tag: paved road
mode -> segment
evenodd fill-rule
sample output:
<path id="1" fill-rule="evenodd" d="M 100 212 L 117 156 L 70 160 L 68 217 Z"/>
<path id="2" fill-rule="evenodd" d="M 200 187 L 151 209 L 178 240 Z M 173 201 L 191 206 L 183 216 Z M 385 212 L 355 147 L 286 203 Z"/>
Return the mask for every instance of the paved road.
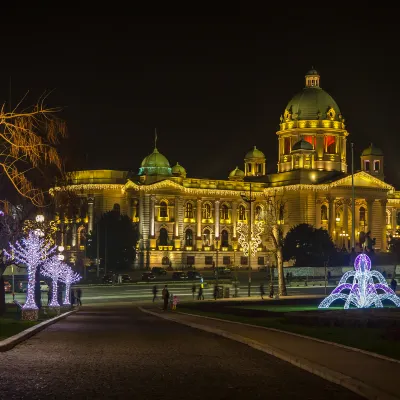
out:
<path id="1" fill-rule="evenodd" d="M 118 285 L 83 287 L 82 292 L 83 300 L 84 304 L 88 304 L 122 302 L 127 302 L 148 300 L 152 300 L 152 288 L 153 284 L 128 285 L 128 284 L 120 286 Z M 191 292 L 192 283 L 184 284 L 174 284 L 168 283 L 170 292 L 177 295 L 183 301 L 192 299 L 192 290 Z M 293 295 L 304 294 L 324 294 L 324 287 L 309 287 L 288 288 L 288 293 Z M 211 287 L 204 290 L 204 295 L 207 300 L 213 298 L 213 288 Z M 241 297 L 247 297 L 247 286 L 243 285 L 238 292 Z M 24 303 L 26 295 L 21 293 L 16 293 L 16 300 Z M 259 292 L 259 285 L 252 285 L 252 295 L 257 295 Z M 47 293 L 42 293 L 42 300 L 43 304 L 47 304 Z M 12 302 L 12 294 L 6 294 L 6 302 Z M 159 292 L 159 297 L 161 294 L 162 284 L 158 284 Z M 328 293 L 333 290 L 334 286 L 326 288 Z M 268 291 L 267 285 L 265 288 Z"/>
<path id="2" fill-rule="evenodd" d="M 120 286 L 118 285 L 83 287 L 82 292 L 84 304 L 88 304 L 122 302 L 127 302 L 148 300 L 152 300 L 152 288 L 153 284 L 128 285 L 128 284 Z M 191 292 L 192 283 L 184 284 L 174 284 L 168 283 L 169 290 L 183 301 L 192 299 L 192 290 Z M 304 294 L 324 294 L 324 287 L 316 287 L 308 286 L 306 287 L 300 287 L 288 288 L 288 293 L 293 295 Z M 204 290 L 204 297 L 210 299 L 213 297 L 213 287 Z M 247 297 L 247 286 L 243 285 L 238 292 L 241 297 Z M 16 300 L 24 303 L 26 295 L 21 293 L 16 293 Z M 252 285 L 252 295 L 257 295 L 259 292 L 259 285 Z M 47 293 L 42 293 L 42 300 L 43 304 L 47 304 Z M 12 294 L 6 294 L 6 302 L 12 302 Z M 159 292 L 159 297 L 161 294 L 162 284 L 158 284 Z M 333 290 L 334 286 L 326 288 L 328 293 Z M 267 285 L 265 288 L 268 291 Z"/>
<path id="3" fill-rule="evenodd" d="M 16 399 L 164 399 L 266 399 L 360 399 L 355 394 L 284 362 L 241 344 L 210 334 L 144 314 L 133 307 L 84 310 L 50 327 L 6 353 L 0 353 L 0 399 Z"/>

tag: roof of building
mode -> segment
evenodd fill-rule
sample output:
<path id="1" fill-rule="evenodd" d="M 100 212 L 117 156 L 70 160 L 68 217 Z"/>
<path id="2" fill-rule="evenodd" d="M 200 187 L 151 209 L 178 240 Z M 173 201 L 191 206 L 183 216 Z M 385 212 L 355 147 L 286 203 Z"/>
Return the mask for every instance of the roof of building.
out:
<path id="1" fill-rule="evenodd" d="M 308 71 L 306 75 L 317 75 L 319 76 L 318 72 L 312 67 L 311 70 Z"/>
<path id="2" fill-rule="evenodd" d="M 165 167 L 169 168 L 170 166 L 169 162 L 165 156 L 158 152 L 157 148 L 154 148 L 154 150 L 151 154 L 144 158 L 141 164 L 141 167 Z"/>
<path id="3" fill-rule="evenodd" d="M 245 174 L 244 171 L 240 170 L 237 166 L 229 175 L 229 178 L 244 178 Z"/>
<path id="4" fill-rule="evenodd" d="M 261 158 L 265 159 L 265 157 L 264 153 L 256 148 L 256 146 L 254 146 L 254 148 L 247 152 L 245 156 L 245 159 L 257 158 Z"/>
<path id="5" fill-rule="evenodd" d="M 172 170 L 172 174 L 180 174 L 185 175 L 186 173 L 186 171 L 184 167 L 182 166 L 177 162 L 175 166 L 173 166 L 171 170 Z"/>
<path id="6" fill-rule="evenodd" d="M 313 146 L 309 142 L 304 140 L 305 139 L 301 139 L 301 140 L 295 143 L 292 148 L 292 151 L 303 150 L 313 150 Z"/>
<path id="7" fill-rule="evenodd" d="M 370 143 L 370 146 L 367 148 L 363 150 L 362 155 L 363 156 L 375 155 L 376 156 L 383 156 L 383 152 L 380 148 L 376 147 L 373 143 Z"/>

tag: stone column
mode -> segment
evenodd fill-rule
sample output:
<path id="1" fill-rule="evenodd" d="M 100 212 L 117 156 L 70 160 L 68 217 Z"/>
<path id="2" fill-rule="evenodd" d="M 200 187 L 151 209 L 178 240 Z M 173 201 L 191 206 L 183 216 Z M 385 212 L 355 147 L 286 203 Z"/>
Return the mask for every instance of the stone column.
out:
<path id="1" fill-rule="evenodd" d="M 391 210 L 391 224 L 392 234 L 394 234 L 396 233 L 397 219 L 397 209 L 393 207 Z"/>
<path id="2" fill-rule="evenodd" d="M 373 207 L 374 199 L 366 199 L 367 205 L 367 231 L 372 231 L 372 225 Z"/>
<path id="3" fill-rule="evenodd" d="M 381 208 L 381 215 L 382 221 L 381 228 L 382 226 L 381 239 L 381 243 L 382 243 L 381 247 L 381 251 L 386 251 L 387 249 L 387 244 L 386 229 L 387 231 L 386 224 L 386 211 L 387 199 L 382 199 L 380 200 Z"/>
<path id="4" fill-rule="evenodd" d="M 237 225 L 236 227 L 237 221 L 237 203 L 235 200 L 232 204 L 232 216 L 231 214 L 232 226 L 233 238 L 237 239 Z"/>
<path id="5" fill-rule="evenodd" d="M 202 201 L 201 199 L 197 199 L 197 216 L 196 220 L 197 224 L 197 238 L 201 240 L 202 236 L 201 232 L 202 220 Z"/>
<path id="6" fill-rule="evenodd" d="M 215 238 L 218 239 L 219 239 L 220 233 L 220 202 L 219 200 L 215 200 L 214 206 L 215 210 L 214 217 L 215 215 Z"/>
<path id="7" fill-rule="evenodd" d="M 77 243 L 77 225 L 75 221 L 72 226 L 72 240 L 71 247 L 74 248 L 76 247 Z"/>
<path id="8" fill-rule="evenodd" d="M 155 198 L 156 197 L 152 196 L 150 198 L 150 238 L 154 238 L 155 236 Z"/>
<path id="9" fill-rule="evenodd" d="M 174 234 L 175 238 L 178 238 L 179 236 L 179 196 L 175 196 L 175 200 L 174 217 Z"/>
<path id="10" fill-rule="evenodd" d="M 334 234 L 333 232 L 335 229 L 335 225 L 336 217 L 334 207 L 334 198 L 332 197 L 328 197 L 329 214 L 328 218 L 330 219 L 328 220 L 329 226 L 329 234 L 330 234 L 332 238 L 334 238 Z"/>
<path id="11" fill-rule="evenodd" d="M 94 218 L 94 196 L 89 195 L 87 202 L 88 204 L 88 231 L 89 233 L 93 232 Z"/>

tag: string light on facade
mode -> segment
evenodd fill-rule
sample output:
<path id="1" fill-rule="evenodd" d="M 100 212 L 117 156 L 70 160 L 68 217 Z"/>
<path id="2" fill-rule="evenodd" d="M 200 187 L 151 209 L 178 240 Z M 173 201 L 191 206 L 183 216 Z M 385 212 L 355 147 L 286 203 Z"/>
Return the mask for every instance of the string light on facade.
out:
<path id="1" fill-rule="evenodd" d="M 388 285 L 381 273 L 375 270 L 371 272 L 371 259 L 365 254 L 361 254 L 356 257 L 354 264 L 355 270 L 346 272 L 342 277 L 338 285 L 329 296 L 322 301 L 318 308 L 329 308 L 334 301 L 340 299 L 345 301 L 344 309 L 348 309 L 351 305 L 357 308 L 367 308 L 371 307 L 382 308 L 384 300 L 390 300 L 398 307 L 400 307 L 400 299 Z M 379 283 L 375 283 L 374 278 L 377 282 Z"/>
<path id="2" fill-rule="evenodd" d="M 64 284 L 65 282 L 65 295 L 63 304 L 66 305 L 70 305 L 70 288 L 72 284 L 77 282 L 83 278 L 77 273 L 73 271 L 71 267 L 64 263 L 61 263 L 62 267 L 62 271 L 60 276 L 59 278 Z"/>
<path id="3" fill-rule="evenodd" d="M 262 242 L 261 235 L 264 230 L 264 221 L 256 221 L 252 226 L 253 228 L 251 234 L 251 239 L 249 244 L 249 225 L 242 222 L 237 223 L 237 231 L 239 234 L 238 241 L 243 250 L 244 257 L 249 255 L 249 249 L 252 256 L 255 256 L 257 252 L 259 246 Z"/>
<path id="4" fill-rule="evenodd" d="M 56 249 L 56 247 L 51 247 L 50 243 L 46 243 L 45 239 L 38 235 L 33 231 L 31 231 L 27 238 L 23 238 L 14 245 L 10 244 L 11 254 L 5 251 L 7 258 L 14 259 L 19 263 L 26 265 L 28 276 L 27 295 L 25 305 L 21 308 L 28 310 L 37 310 L 38 308 L 35 302 L 35 277 L 37 269 L 43 264 L 47 256 L 51 255 Z"/>
<path id="5" fill-rule="evenodd" d="M 60 307 L 57 297 L 58 291 L 58 281 L 63 272 L 65 268 L 62 262 L 57 255 L 53 255 L 52 257 L 48 259 L 42 264 L 41 269 L 41 273 L 52 280 L 52 298 L 49 304 L 50 307 Z"/>

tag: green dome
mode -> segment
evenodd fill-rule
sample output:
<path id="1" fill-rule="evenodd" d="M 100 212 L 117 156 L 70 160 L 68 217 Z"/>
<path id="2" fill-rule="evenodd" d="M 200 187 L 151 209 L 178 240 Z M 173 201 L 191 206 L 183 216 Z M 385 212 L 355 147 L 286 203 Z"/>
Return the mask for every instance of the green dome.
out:
<path id="1" fill-rule="evenodd" d="M 245 159 L 260 158 L 266 159 L 264 153 L 257 149 L 255 145 L 254 148 L 252 150 L 248 151 L 246 155 L 245 154 Z"/>
<path id="2" fill-rule="evenodd" d="M 175 175 L 181 175 L 186 176 L 186 171 L 184 167 L 182 167 L 177 161 L 177 163 L 176 165 L 172 167 L 172 174 Z"/>
<path id="3" fill-rule="evenodd" d="M 373 145 L 373 143 L 371 143 L 369 147 L 363 150 L 362 155 L 363 156 L 375 155 L 376 156 L 383 156 L 383 151 L 379 148 Z"/>
<path id="4" fill-rule="evenodd" d="M 139 175 L 162 175 L 171 176 L 171 170 L 169 162 L 165 156 L 158 152 L 156 147 L 153 152 L 153 153 L 144 158 L 141 164 L 141 168 L 139 170 Z"/>
<path id="5" fill-rule="evenodd" d="M 237 166 L 229 175 L 229 179 L 232 180 L 243 180 L 243 179 L 245 175 L 244 171 L 240 170 Z"/>
<path id="6" fill-rule="evenodd" d="M 292 148 L 292 151 L 301 150 L 313 150 L 313 146 L 308 142 L 303 139 L 301 139 L 301 140 L 295 143 Z"/>
<path id="7" fill-rule="evenodd" d="M 319 75 L 317 71 L 316 70 L 312 68 L 312 69 L 308 71 L 306 75 Z"/>
<path id="8" fill-rule="evenodd" d="M 335 100 L 326 92 L 318 86 L 310 86 L 304 88 L 301 92 L 295 95 L 289 102 L 286 109 L 290 113 L 293 120 L 309 120 L 328 119 L 332 118 L 337 121 L 340 121 L 341 112 Z M 327 113 L 331 108 L 335 112 L 328 118 Z"/>

